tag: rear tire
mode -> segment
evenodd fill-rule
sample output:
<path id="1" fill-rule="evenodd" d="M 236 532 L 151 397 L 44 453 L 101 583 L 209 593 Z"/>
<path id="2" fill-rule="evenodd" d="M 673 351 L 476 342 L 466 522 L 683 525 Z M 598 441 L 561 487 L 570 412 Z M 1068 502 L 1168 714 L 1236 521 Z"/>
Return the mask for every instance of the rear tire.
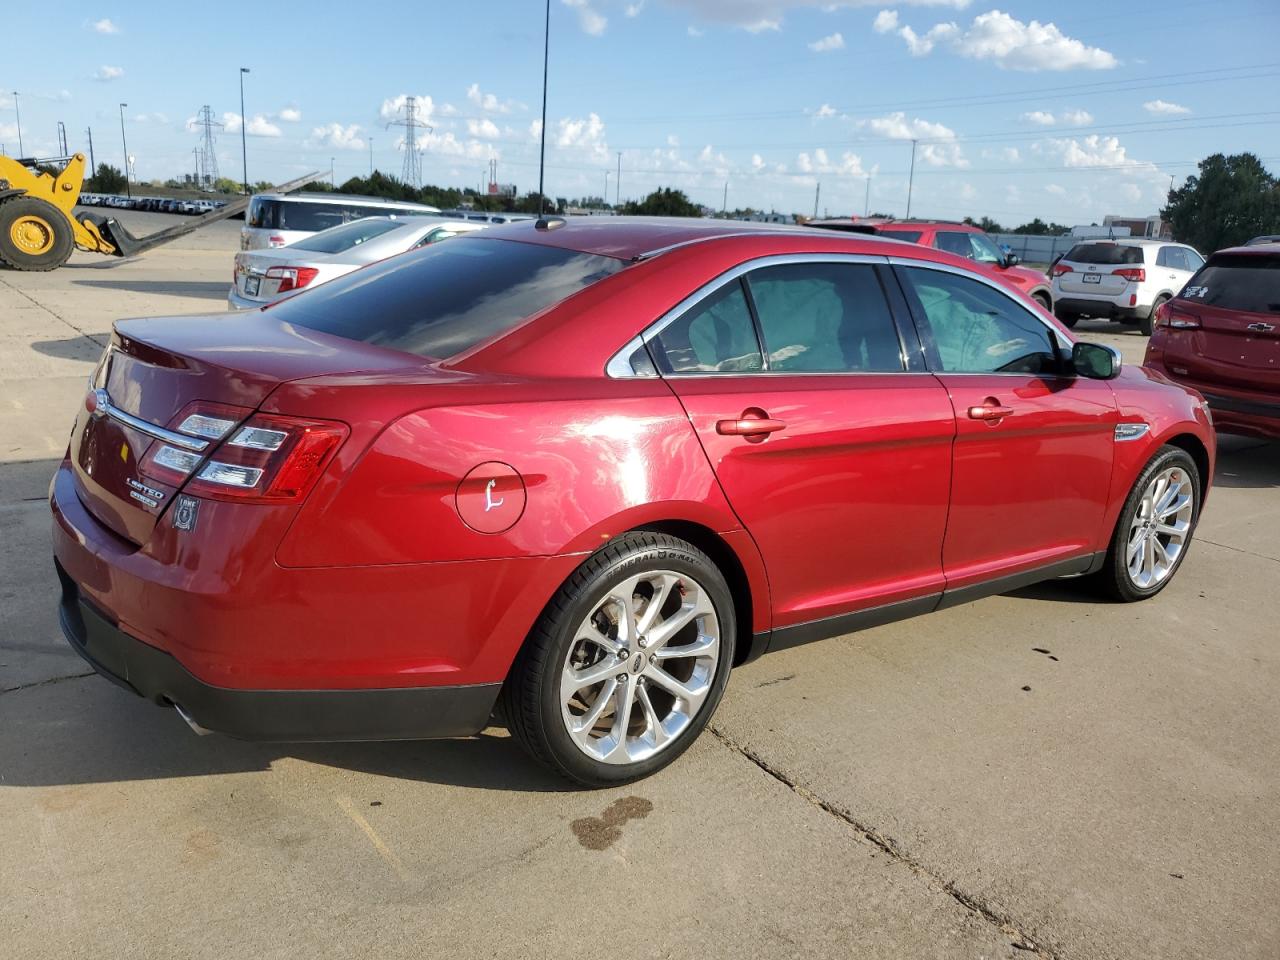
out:
<path id="1" fill-rule="evenodd" d="M 1199 517 L 1202 483 L 1195 461 L 1184 449 L 1170 445 L 1160 448 L 1139 475 L 1120 513 L 1102 570 L 1096 575 L 1098 584 L 1107 595 L 1122 602 L 1132 602 L 1149 598 L 1160 592 L 1172 579 L 1190 546 Z"/>
<path id="2" fill-rule="evenodd" d="M 1039 293 L 1032 294 L 1032 298 L 1048 313 L 1052 315 L 1053 313 L 1052 301 L 1049 295 L 1045 293 L 1037 292 Z"/>
<path id="3" fill-rule="evenodd" d="M 727 583 L 713 561 L 691 544 L 668 535 L 641 531 L 623 535 L 586 560 L 552 598 L 515 660 L 501 694 L 502 709 L 512 734 L 536 760 L 581 786 L 603 787 L 627 783 L 652 774 L 672 762 L 693 742 L 714 713 L 725 688 L 734 657 L 735 609 Z"/>
<path id="4" fill-rule="evenodd" d="M 73 230 L 60 209 L 44 200 L 28 196 L 15 196 L 0 202 L 0 261 L 17 270 L 37 272 L 53 270 L 67 261 L 75 249 Z"/>
<path id="5" fill-rule="evenodd" d="M 1158 308 L 1171 298 L 1167 296 L 1160 296 L 1154 302 L 1149 313 L 1144 317 L 1139 319 L 1139 327 L 1142 334 L 1149 337 L 1152 334 L 1155 314 Z"/>
<path id="6" fill-rule="evenodd" d="M 1069 329 L 1075 328 L 1081 315 L 1058 308 L 1054 312 L 1058 320 Z"/>

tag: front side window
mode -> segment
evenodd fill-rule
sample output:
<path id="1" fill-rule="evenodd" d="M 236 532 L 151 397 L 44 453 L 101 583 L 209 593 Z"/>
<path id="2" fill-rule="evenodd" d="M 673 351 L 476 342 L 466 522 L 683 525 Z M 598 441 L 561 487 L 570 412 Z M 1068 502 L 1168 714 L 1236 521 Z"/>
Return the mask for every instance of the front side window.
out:
<path id="1" fill-rule="evenodd" d="M 384 217 L 365 219 L 327 230 L 291 244 L 291 248 L 326 254 L 334 254 L 343 252 L 389 232 L 405 226 L 405 222 Z"/>
<path id="2" fill-rule="evenodd" d="M 903 368 L 899 337 L 874 268 L 868 264 L 828 263 L 805 263 L 764 267 L 748 274 L 748 284 L 756 309 L 771 372 L 900 372 Z"/>
<path id="3" fill-rule="evenodd" d="M 762 355 L 741 281 L 734 281 L 724 285 L 667 326 L 654 338 L 656 358 L 664 373 L 734 373 L 756 371 L 763 369 Z"/>
<path id="4" fill-rule="evenodd" d="M 936 235 L 935 244 L 936 248 L 968 259 L 972 259 L 972 247 L 967 233 L 956 231 L 939 231 Z"/>
<path id="5" fill-rule="evenodd" d="M 989 237 L 984 234 L 976 233 L 969 233 L 968 237 L 972 248 L 971 255 L 975 261 L 985 263 L 1002 263 L 1004 258 L 1000 251 Z"/>
<path id="6" fill-rule="evenodd" d="M 911 267 L 901 270 L 909 296 L 913 296 L 927 327 L 925 338 L 931 364 L 945 373 L 991 373 L 1056 374 L 1059 369 L 1054 341 L 1045 325 L 1010 297 L 977 280 L 937 270 Z"/>

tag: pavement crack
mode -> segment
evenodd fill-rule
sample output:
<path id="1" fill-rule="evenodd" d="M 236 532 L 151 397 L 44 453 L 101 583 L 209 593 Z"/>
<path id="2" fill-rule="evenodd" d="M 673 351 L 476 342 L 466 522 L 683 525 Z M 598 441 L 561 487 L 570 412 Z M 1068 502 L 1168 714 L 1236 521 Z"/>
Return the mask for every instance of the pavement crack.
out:
<path id="1" fill-rule="evenodd" d="M 1019 924 L 999 907 L 958 887 L 955 882 L 942 877 L 904 850 L 896 840 L 859 821 L 848 812 L 799 783 L 793 778 L 767 761 L 755 751 L 738 741 L 716 725 L 708 725 L 708 729 L 716 738 L 802 798 L 852 829 L 857 839 L 879 849 L 895 862 L 903 864 L 932 888 L 943 892 L 969 913 L 995 927 L 1010 938 L 1012 947 L 1047 960 L 1062 960 L 1062 955 L 1054 948 L 1025 932 Z"/>
<path id="2" fill-rule="evenodd" d="M 68 327 L 80 336 L 93 342 L 99 346 L 104 348 L 108 345 L 104 340 L 84 330 L 32 296 L 22 289 L 0 278 L 0 283 L 24 298 L 36 307 L 47 313 Z"/>
<path id="3" fill-rule="evenodd" d="M 61 683 L 66 681 L 95 676 L 95 672 L 91 671 L 55 677 L 7 688 L 0 690 L 0 695 Z"/>
<path id="4" fill-rule="evenodd" d="M 1273 557 L 1225 544 L 1210 540 L 1199 535 L 1196 539 L 1204 543 L 1246 555 L 1276 563 L 1280 563 L 1280 558 Z"/>

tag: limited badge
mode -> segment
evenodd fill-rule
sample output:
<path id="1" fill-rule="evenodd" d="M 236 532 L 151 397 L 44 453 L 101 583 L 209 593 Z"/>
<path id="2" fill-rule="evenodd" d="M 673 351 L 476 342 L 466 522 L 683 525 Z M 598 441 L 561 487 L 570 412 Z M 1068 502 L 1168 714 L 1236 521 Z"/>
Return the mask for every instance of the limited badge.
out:
<path id="1" fill-rule="evenodd" d="M 181 494 L 174 502 L 172 516 L 172 522 L 175 529 L 189 532 L 194 530 L 197 522 L 200 501 L 196 498 Z"/>

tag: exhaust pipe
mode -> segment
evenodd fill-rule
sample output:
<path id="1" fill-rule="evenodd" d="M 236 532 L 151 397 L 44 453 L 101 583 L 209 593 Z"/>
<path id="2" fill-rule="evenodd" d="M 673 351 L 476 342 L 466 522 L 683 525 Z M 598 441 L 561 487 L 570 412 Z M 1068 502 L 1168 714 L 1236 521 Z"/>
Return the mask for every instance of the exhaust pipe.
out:
<path id="1" fill-rule="evenodd" d="M 182 719 L 186 722 L 193 732 L 199 736 L 204 736 L 212 734 L 213 732 L 197 723 L 190 715 L 180 704 L 174 703 L 173 706 Z"/>

